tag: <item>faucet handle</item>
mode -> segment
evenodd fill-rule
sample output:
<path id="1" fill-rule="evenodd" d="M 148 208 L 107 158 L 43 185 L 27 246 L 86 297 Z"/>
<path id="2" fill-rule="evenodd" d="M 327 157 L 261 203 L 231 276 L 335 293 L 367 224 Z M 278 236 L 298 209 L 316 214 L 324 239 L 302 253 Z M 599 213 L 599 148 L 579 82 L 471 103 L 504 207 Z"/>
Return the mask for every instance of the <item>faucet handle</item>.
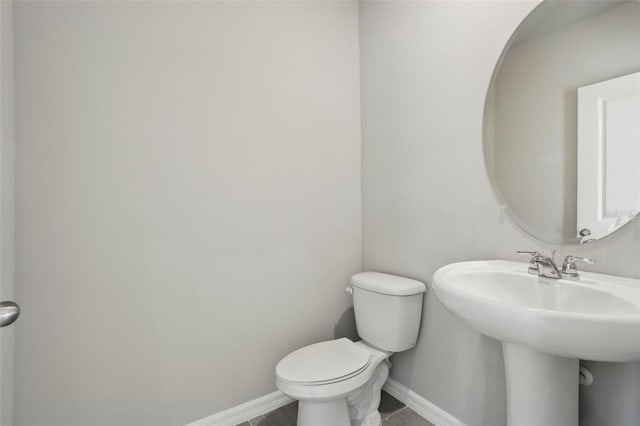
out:
<path id="1" fill-rule="evenodd" d="M 527 254 L 531 256 L 529 262 L 528 273 L 535 275 L 539 275 L 539 264 L 536 262 L 543 258 L 543 256 L 540 252 L 536 251 L 531 251 L 519 250 L 515 252 L 518 254 Z"/>
<path id="2" fill-rule="evenodd" d="M 562 267 L 562 274 L 569 278 L 578 279 L 579 275 L 577 267 L 576 262 L 581 262 L 587 264 L 595 264 L 596 260 L 592 258 L 583 257 L 570 255 L 566 255 Z"/>
<path id="3" fill-rule="evenodd" d="M 540 252 L 536 251 L 531 251 L 519 250 L 515 252 L 518 254 L 528 254 L 532 256 L 533 257 L 542 256 L 542 254 Z"/>
<path id="4" fill-rule="evenodd" d="M 536 261 L 544 259 L 544 257 L 540 252 L 536 251 L 527 251 L 519 250 L 515 252 L 518 254 L 527 254 L 531 256 L 530 259 L 530 263 L 535 265 Z"/>
<path id="5" fill-rule="evenodd" d="M 583 257 L 570 255 L 566 255 L 564 261 L 565 263 L 569 262 L 570 263 L 575 263 L 576 261 L 588 264 L 595 264 L 596 260 L 592 258 Z"/>

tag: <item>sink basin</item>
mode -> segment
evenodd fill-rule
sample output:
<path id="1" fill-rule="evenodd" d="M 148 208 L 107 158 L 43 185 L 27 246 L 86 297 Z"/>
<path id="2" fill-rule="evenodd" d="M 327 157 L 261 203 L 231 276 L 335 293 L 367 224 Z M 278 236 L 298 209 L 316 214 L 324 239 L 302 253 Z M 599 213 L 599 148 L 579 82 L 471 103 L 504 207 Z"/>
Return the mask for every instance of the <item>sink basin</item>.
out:
<path id="1" fill-rule="evenodd" d="M 497 260 L 454 263 L 441 268 L 434 274 L 433 285 L 437 296 L 450 311 L 466 320 L 470 325 L 484 334 L 504 342 L 524 344 L 543 352 L 556 355 L 598 361 L 631 361 L 640 359 L 640 280 L 583 272 L 579 281 L 559 280 L 538 277 L 527 273 L 527 264 Z"/>
<path id="2" fill-rule="evenodd" d="M 579 281 L 560 280 L 538 277 L 527 272 L 528 264 L 508 261 L 492 260 L 460 262 L 441 267 L 434 275 L 432 283 L 437 297 L 448 310 L 462 318 L 472 327 L 484 334 L 502 342 L 505 363 L 508 399 L 508 425 L 513 426 L 578 426 L 578 379 L 579 359 L 602 361 L 640 361 L 640 280 L 583 272 Z"/>

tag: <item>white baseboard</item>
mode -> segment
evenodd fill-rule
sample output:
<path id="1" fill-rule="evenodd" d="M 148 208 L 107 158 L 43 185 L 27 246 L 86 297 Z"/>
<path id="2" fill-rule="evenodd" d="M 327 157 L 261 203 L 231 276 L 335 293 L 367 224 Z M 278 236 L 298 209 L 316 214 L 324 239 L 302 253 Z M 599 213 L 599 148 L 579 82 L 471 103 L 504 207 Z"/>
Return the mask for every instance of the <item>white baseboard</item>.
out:
<path id="1" fill-rule="evenodd" d="M 234 426 L 277 409 L 294 401 L 279 390 L 269 394 L 191 423 L 185 426 Z M 464 423 L 395 380 L 390 377 L 382 388 L 387 392 L 436 426 L 466 426 Z"/>
<path id="2" fill-rule="evenodd" d="M 397 381 L 391 378 L 389 378 L 383 387 L 384 390 L 397 399 L 404 403 L 418 414 L 436 426 L 466 426 L 463 422 L 419 395 Z"/>
<path id="3" fill-rule="evenodd" d="M 279 391 L 275 392 L 231 408 L 208 417 L 188 424 L 187 426 L 234 426 L 277 409 L 294 401 Z"/>

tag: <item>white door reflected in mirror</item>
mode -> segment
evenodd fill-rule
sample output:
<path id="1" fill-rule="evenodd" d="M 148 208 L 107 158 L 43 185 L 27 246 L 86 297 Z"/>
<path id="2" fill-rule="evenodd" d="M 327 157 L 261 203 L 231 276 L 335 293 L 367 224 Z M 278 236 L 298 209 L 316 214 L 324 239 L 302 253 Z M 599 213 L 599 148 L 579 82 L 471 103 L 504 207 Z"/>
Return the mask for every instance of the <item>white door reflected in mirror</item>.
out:
<path id="1" fill-rule="evenodd" d="M 630 74 L 578 88 L 578 169 L 577 192 L 577 236 L 581 243 L 596 240 L 611 233 L 631 220 L 640 212 L 640 72 Z"/>

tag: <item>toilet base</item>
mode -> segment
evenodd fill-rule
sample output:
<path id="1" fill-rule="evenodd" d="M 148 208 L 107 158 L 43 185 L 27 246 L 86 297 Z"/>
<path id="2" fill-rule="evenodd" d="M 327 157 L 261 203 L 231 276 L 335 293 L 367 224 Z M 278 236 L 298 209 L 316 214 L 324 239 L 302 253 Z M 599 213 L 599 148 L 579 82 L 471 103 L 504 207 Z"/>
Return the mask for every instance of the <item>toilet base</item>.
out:
<path id="1" fill-rule="evenodd" d="M 299 400 L 297 426 L 380 426 L 382 421 L 378 409 L 381 396 L 381 390 L 388 377 L 389 369 L 389 362 L 385 359 L 377 365 L 374 372 L 368 382 L 348 395 L 332 400 Z"/>
<path id="2" fill-rule="evenodd" d="M 299 401 L 298 409 L 297 426 L 381 426 L 382 422 L 381 415 L 377 410 L 368 414 L 362 421 L 350 419 L 348 412 L 347 399 L 341 399 L 336 401 L 320 402 L 314 402 L 310 403 L 302 401 Z"/>
<path id="3" fill-rule="evenodd" d="M 299 401 L 298 406 L 297 426 L 351 426 L 346 398 L 342 398 L 338 400 L 318 402 Z"/>
<path id="4" fill-rule="evenodd" d="M 388 378 L 389 370 L 389 362 L 385 358 L 376 368 L 372 376 L 366 384 L 347 397 L 350 418 L 352 426 L 379 426 L 381 423 L 381 418 L 378 409 L 380 403 L 382 387 Z"/>
<path id="5" fill-rule="evenodd" d="M 380 414 L 378 410 L 376 410 L 376 411 L 369 414 L 360 425 L 361 426 L 381 426 L 382 422 L 382 419 Z"/>

